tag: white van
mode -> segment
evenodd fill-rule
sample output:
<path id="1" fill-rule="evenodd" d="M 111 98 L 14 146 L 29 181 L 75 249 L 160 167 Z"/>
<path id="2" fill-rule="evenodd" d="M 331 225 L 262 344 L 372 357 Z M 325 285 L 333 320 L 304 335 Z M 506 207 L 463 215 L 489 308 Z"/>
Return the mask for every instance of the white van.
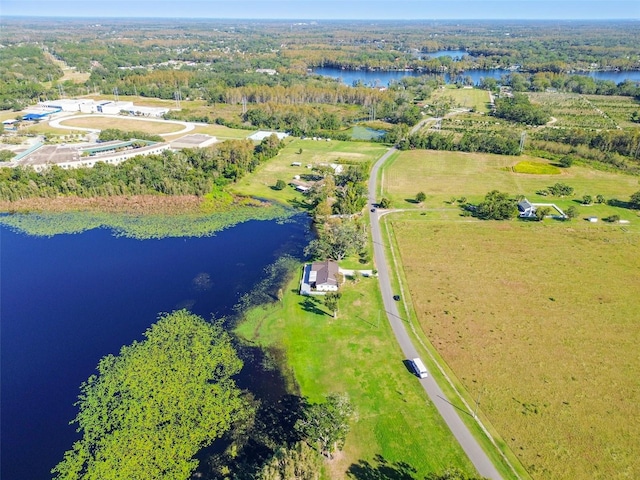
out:
<path id="1" fill-rule="evenodd" d="M 415 371 L 415 372 L 419 378 L 425 378 L 429 375 L 426 368 L 422 361 L 419 357 L 417 357 L 413 359 L 412 358 L 411 362 Z"/>

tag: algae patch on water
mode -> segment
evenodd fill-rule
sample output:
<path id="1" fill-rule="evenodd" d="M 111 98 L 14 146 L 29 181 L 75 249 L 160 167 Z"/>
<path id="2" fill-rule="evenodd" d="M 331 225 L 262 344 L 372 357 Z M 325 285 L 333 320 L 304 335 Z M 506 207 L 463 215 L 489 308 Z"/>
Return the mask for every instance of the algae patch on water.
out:
<path id="1" fill-rule="evenodd" d="M 219 231 L 250 220 L 284 220 L 294 215 L 295 211 L 279 204 L 263 204 L 259 206 L 251 205 L 240 205 L 218 213 L 200 213 L 175 215 L 159 214 L 140 215 L 88 212 L 36 213 L 9 214 L 0 216 L 0 224 L 29 235 L 49 237 L 60 234 L 79 233 L 98 228 L 106 228 L 111 230 L 115 236 L 119 236 L 138 239 L 144 239 L 178 237 L 200 237 L 212 235 Z"/>

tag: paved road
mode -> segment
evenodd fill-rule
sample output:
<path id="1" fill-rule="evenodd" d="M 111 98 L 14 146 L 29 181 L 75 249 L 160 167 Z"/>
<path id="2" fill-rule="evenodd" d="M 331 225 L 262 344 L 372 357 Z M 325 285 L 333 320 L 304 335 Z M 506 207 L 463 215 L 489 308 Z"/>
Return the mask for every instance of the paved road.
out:
<path id="1" fill-rule="evenodd" d="M 480 475 L 492 479 L 501 479 L 500 475 L 467 427 L 462 421 L 457 410 L 449 401 L 430 374 L 427 378 L 416 380 L 420 382 L 431 400 L 473 464 Z M 385 310 L 393 331 L 405 357 L 409 359 L 419 356 L 409 336 L 405 327 L 406 320 L 402 318 L 399 312 L 397 302 L 393 301 L 393 296 L 379 220 L 382 212 L 376 211 L 370 215 L 371 227 L 374 249 L 374 259 L 378 270 L 379 282 L 383 299 Z M 369 182 L 369 200 L 372 205 L 377 202 L 376 193 L 376 187 L 378 172 L 380 168 L 391 155 L 396 152 L 396 148 L 392 148 L 377 161 L 372 170 Z M 466 411 L 460 414 L 467 415 Z"/>

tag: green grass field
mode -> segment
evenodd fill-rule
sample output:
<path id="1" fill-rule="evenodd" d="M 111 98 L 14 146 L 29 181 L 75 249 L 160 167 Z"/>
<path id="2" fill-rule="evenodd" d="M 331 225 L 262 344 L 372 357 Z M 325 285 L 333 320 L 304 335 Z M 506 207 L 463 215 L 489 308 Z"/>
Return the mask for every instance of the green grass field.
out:
<path id="1" fill-rule="evenodd" d="M 535 479 L 639 478 L 640 462 L 635 452 L 640 434 L 640 423 L 631 420 L 640 417 L 640 358 L 637 353 L 640 334 L 640 232 L 615 226 L 595 225 L 579 220 L 567 223 L 453 221 L 443 222 L 413 213 L 391 221 L 412 300 L 423 330 L 473 399 L 479 397 L 481 410 Z"/>
<path id="2" fill-rule="evenodd" d="M 338 456 L 330 465 L 332 478 L 346 478 L 347 469 L 361 460 L 376 464 L 375 455 L 381 455 L 389 463 L 406 462 L 416 469 L 416 478 L 420 478 L 430 472 L 441 472 L 453 466 L 471 473 L 473 469 L 432 405 L 413 374 L 404 366 L 402 353 L 396 343 L 384 314 L 376 279 L 360 277 L 357 283 L 348 280 L 344 286 L 338 319 L 333 319 L 319 300 L 297 295 L 297 281 L 290 284 L 281 304 L 252 311 L 247 319 L 239 328 L 240 335 L 263 346 L 275 347 L 284 351 L 287 367 L 291 369 L 302 394 L 309 397 L 311 401 L 319 401 L 329 392 L 346 392 L 350 397 L 356 412 L 343 454 Z"/>
<path id="3" fill-rule="evenodd" d="M 602 195 L 607 199 L 628 200 L 630 195 L 640 189 L 640 181 L 638 177 L 617 173 L 599 171 L 579 166 L 564 169 L 557 175 L 515 173 L 512 167 L 521 162 L 533 162 L 537 164 L 549 164 L 546 160 L 524 155 L 515 157 L 472 153 L 415 150 L 402 152 L 385 166 L 381 179 L 383 194 L 392 200 L 394 208 L 417 208 L 436 209 L 448 207 L 451 199 L 465 196 L 470 203 L 481 201 L 487 192 L 495 189 L 513 195 L 524 195 L 532 202 L 555 203 L 563 209 L 574 204 L 583 214 L 605 216 L 617 214 L 622 218 L 640 223 L 635 212 L 602 204 L 583 208 L 579 205 L 583 195 Z M 568 198 L 559 198 L 537 195 L 537 191 L 545 189 L 559 181 L 575 188 L 575 196 Z M 428 197 L 422 206 L 411 202 L 419 191 L 424 191 Z"/>
<path id="4" fill-rule="evenodd" d="M 448 97 L 452 99 L 455 106 L 466 108 L 471 108 L 478 112 L 482 112 L 486 113 L 490 110 L 488 109 L 489 101 L 489 92 L 485 90 L 470 88 L 457 88 L 453 85 L 449 85 L 446 87 L 435 90 L 429 100 L 429 103 L 434 103 L 444 98 Z"/>
<path id="5" fill-rule="evenodd" d="M 376 161 L 386 150 L 386 146 L 376 143 L 361 142 L 327 141 L 316 141 L 309 139 L 292 139 L 280 153 L 277 157 L 258 167 L 256 171 L 240 180 L 234 187 L 234 191 L 240 194 L 272 199 L 287 203 L 293 199 L 301 199 L 302 195 L 288 185 L 284 190 L 278 191 L 271 189 L 279 178 L 288 183 L 297 175 L 301 176 L 313 173 L 311 169 L 306 168 L 307 165 L 317 166 L 323 164 L 337 163 L 350 164 Z M 302 166 L 292 166 L 296 161 Z"/>

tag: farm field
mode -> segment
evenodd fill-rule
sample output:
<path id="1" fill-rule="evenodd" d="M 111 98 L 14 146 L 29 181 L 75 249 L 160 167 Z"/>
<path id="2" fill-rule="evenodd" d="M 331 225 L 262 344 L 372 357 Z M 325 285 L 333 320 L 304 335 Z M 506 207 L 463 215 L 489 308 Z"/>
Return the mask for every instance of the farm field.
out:
<path id="1" fill-rule="evenodd" d="M 593 128 L 602 129 L 616 128 L 620 119 L 617 113 L 610 115 L 614 113 L 611 108 L 602 109 L 597 106 L 602 102 L 610 102 L 610 97 L 594 95 L 590 96 L 573 93 L 527 93 L 533 104 L 545 106 L 558 121 L 553 126 L 562 127 Z M 617 99 L 621 105 L 634 105 L 634 100 L 629 97 L 612 97 Z"/>
<path id="2" fill-rule="evenodd" d="M 289 185 L 279 192 L 271 188 L 279 178 L 288 183 L 298 174 L 303 181 L 305 176 L 314 174 L 306 165 L 312 165 L 317 166 L 321 164 L 340 163 L 345 164 L 345 168 L 350 164 L 365 162 L 374 162 L 386 151 L 386 147 L 380 143 L 332 141 L 315 141 L 311 139 L 292 139 L 277 157 L 260 166 L 252 173 L 240 180 L 234 187 L 234 191 L 240 194 L 274 199 L 283 202 L 287 202 L 293 198 L 300 198 L 301 194 L 293 190 Z M 300 163 L 302 166 L 292 166 L 294 162 Z"/>
<path id="3" fill-rule="evenodd" d="M 348 393 L 355 410 L 344 449 L 328 466 L 332 478 L 422 478 L 432 471 L 440 473 L 451 468 L 458 468 L 471 474 L 473 470 L 466 457 L 422 389 L 416 377 L 404 367 L 402 354 L 386 321 L 376 279 L 359 277 L 357 283 L 349 279 L 343 287 L 338 318 L 334 320 L 320 300 L 297 295 L 298 279 L 290 283 L 281 303 L 253 310 L 238 329 L 241 336 L 279 354 L 289 368 L 303 395 L 317 403 L 329 392 Z M 411 477 L 400 476 L 400 471 L 411 472 Z"/>
<path id="4" fill-rule="evenodd" d="M 576 166 L 560 170 L 560 174 L 531 174 L 514 172 L 514 167 L 522 162 L 551 163 L 546 160 L 525 155 L 514 157 L 489 154 L 415 150 L 401 152 L 385 166 L 382 176 L 382 194 L 391 199 L 393 208 L 413 208 L 436 209 L 448 207 L 452 199 L 467 198 L 468 203 L 480 202 L 488 192 L 495 189 L 513 195 L 524 195 L 532 202 L 555 203 L 563 209 L 574 204 L 583 215 L 607 215 L 618 214 L 623 219 L 640 221 L 634 211 L 602 204 L 589 206 L 580 206 L 583 195 L 602 195 L 607 199 L 628 200 L 629 196 L 640 189 L 639 177 L 624 174 L 598 171 L 586 167 Z M 562 198 L 537 195 L 537 191 L 545 189 L 558 182 L 564 183 L 576 189 L 572 197 Z M 427 197 L 423 205 L 414 204 L 413 200 L 419 191 L 424 191 Z"/>
<path id="5" fill-rule="evenodd" d="M 640 233 L 636 230 L 626 232 L 620 228 L 575 221 L 569 223 L 442 221 L 407 213 L 391 221 L 412 301 L 422 329 L 474 399 L 480 397 L 480 408 L 534 478 L 592 479 L 639 478 L 640 462 L 637 456 L 637 440 L 640 436 L 640 423 L 630 420 L 640 417 L 640 357 L 637 350 L 640 339 Z"/>

